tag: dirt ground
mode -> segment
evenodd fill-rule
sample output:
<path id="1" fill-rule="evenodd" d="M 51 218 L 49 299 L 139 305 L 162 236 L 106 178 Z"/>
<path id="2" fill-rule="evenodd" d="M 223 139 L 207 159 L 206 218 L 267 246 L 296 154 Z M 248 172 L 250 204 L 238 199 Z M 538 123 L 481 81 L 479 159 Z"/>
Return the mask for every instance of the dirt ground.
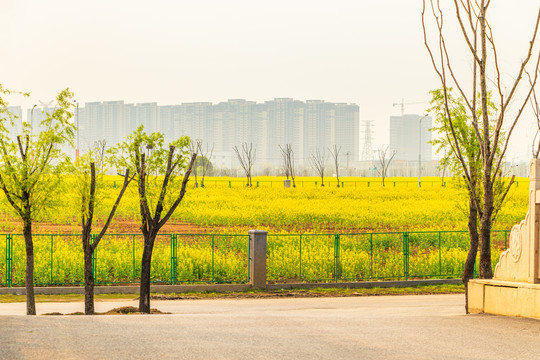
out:
<path id="1" fill-rule="evenodd" d="M 79 234 L 81 231 L 81 226 L 74 221 L 74 223 L 65 225 L 43 222 L 37 222 L 33 224 L 33 233 L 38 234 Z M 203 227 L 190 223 L 171 220 L 164 225 L 160 232 L 163 233 L 191 233 L 200 234 L 216 232 L 219 229 L 212 227 Z M 126 234 L 140 233 L 139 223 L 135 221 L 126 219 L 116 219 L 109 227 L 108 232 Z M 22 223 L 12 219 L 4 219 L 1 224 L 2 232 L 17 233 L 22 233 Z M 95 222 L 94 229 L 99 230 L 104 224 L 100 222 Z"/>

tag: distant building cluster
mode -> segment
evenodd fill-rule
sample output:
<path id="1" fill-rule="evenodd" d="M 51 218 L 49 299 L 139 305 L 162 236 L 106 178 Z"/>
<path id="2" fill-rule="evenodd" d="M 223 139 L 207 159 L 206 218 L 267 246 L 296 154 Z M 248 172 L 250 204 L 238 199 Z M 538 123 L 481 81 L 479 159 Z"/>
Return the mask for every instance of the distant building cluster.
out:
<path id="1" fill-rule="evenodd" d="M 432 118 L 429 116 L 423 116 L 410 114 L 406 114 L 401 116 L 390 116 L 390 152 L 395 154 L 394 160 L 400 161 L 417 162 L 420 158 L 422 162 L 428 162 L 432 161 L 432 149 L 431 138 Z"/>
<path id="2" fill-rule="evenodd" d="M 121 141 L 142 124 L 147 132 L 162 132 L 168 141 L 185 134 L 193 139 L 201 139 L 204 147 L 214 147 L 213 163 L 219 167 L 230 167 L 236 163 L 233 146 L 241 147 L 242 143 L 253 143 L 257 150 L 257 166 L 266 164 L 281 165 L 279 145 L 291 144 L 294 151 L 295 162 L 299 165 L 309 165 L 309 156 L 317 149 L 328 152 L 328 148 L 335 144 L 341 147 L 340 157 L 342 162 L 359 160 L 359 108 L 357 104 L 334 103 L 317 100 L 300 101 L 289 98 L 277 98 L 263 103 L 241 99 L 230 100 L 216 104 L 208 102 L 184 103 L 180 105 L 160 106 L 156 103 L 127 104 L 122 101 L 89 102 L 78 108 L 78 119 L 80 135 L 80 147 L 83 152 L 96 141 L 105 140 L 110 147 Z M 43 109 L 28 110 L 27 118 L 39 123 L 43 114 Z"/>

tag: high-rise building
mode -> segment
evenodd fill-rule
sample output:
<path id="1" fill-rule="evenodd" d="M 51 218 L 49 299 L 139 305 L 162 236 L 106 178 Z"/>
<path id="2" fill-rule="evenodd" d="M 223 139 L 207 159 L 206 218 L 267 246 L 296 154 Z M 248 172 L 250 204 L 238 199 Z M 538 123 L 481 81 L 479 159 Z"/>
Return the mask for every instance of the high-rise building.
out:
<path id="1" fill-rule="evenodd" d="M 160 132 L 164 134 L 166 141 L 171 141 L 183 135 L 202 140 L 204 148 L 212 148 L 223 164 L 236 163 L 236 157 L 232 149 L 245 143 L 253 143 L 257 150 L 257 166 L 281 165 L 280 145 L 292 144 L 296 165 L 309 165 L 309 155 L 318 148 L 327 152 L 329 148 L 335 144 L 341 147 L 340 162 L 359 160 L 359 109 L 356 104 L 330 103 L 320 100 L 297 101 L 291 98 L 278 98 L 262 103 L 240 99 L 233 99 L 216 104 L 205 102 L 184 103 L 180 105 L 159 106 L 155 103 L 126 104 L 122 101 L 90 102 L 78 107 L 79 143 L 82 154 L 98 140 L 106 140 L 108 146 L 114 146 L 143 124 L 146 132 Z M 28 119 L 34 119 L 35 124 L 39 123 L 50 109 L 39 109 L 28 110 Z M 229 155 L 229 160 L 223 159 Z"/>
<path id="2" fill-rule="evenodd" d="M 390 153 L 393 154 L 395 152 L 394 160 L 404 160 L 410 162 L 418 161 L 420 153 L 422 162 L 432 160 L 432 151 L 431 138 L 432 118 L 428 116 L 426 117 L 411 114 L 407 114 L 402 116 L 390 116 Z"/>

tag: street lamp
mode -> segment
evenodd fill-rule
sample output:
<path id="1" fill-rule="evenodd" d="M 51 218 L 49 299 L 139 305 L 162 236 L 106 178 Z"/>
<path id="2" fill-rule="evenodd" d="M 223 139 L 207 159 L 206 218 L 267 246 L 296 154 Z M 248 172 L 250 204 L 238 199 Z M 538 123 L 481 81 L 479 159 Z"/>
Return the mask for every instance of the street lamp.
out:
<path id="1" fill-rule="evenodd" d="M 33 114 L 35 107 L 36 109 L 37 104 L 34 104 L 31 111 L 30 127 L 31 127 L 30 132 L 31 136 L 33 133 Z"/>
<path id="2" fill-rule="evenodd" d="M 76 99 L 72 101 L 76 103 L 76 125 L 77 129 L 76 138 L 76 149 L 75 153 L 76 157 L 76 161 L 78 161 L 79 155 L 79 103 Z"/>
<path id="3" fill-rule="evenodd" d="M 419 148 L 418 156 L 419 160 L 418 171 L 418 187 L 421 187 L 421 124 L 422 120 L 426 118 L 429 115 L 427 114 L 425 115 L 419 119 L 419 131 L 418 150 Z"/>

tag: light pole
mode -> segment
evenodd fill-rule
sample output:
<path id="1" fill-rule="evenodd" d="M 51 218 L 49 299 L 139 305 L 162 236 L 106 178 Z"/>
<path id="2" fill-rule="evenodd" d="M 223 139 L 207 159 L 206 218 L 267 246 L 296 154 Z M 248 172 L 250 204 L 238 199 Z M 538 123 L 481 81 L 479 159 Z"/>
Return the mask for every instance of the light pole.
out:
<path id="1" fill-rule="evenodd" d="M 30 130 L 30 134 L 33 135 L 33 114 L 35 107 L 36 109 L 37 104 L 34 104 L 32 108 L 31 113 L 30 125 L 31 129 Z"/>
<path id="2" fill-rule="evenodd" d="M 427 114 L 425 115 L 419 119 L 419 130 L 418 151 L 419 164 L 418 167 L 418 187 L 421 187 L 421 124 L 422 120 L 426 118 L 429 115 Z"/>
<path id="3" fill-rule="evenodd" d="M 76 136 L 76 149 L 75 153 L 76 157 L 76 162 L 78 161 L 79 155 L 79 103 L 76 99 L 72 101 L 76 103 L 76 125 L 77 129 Z"/>

